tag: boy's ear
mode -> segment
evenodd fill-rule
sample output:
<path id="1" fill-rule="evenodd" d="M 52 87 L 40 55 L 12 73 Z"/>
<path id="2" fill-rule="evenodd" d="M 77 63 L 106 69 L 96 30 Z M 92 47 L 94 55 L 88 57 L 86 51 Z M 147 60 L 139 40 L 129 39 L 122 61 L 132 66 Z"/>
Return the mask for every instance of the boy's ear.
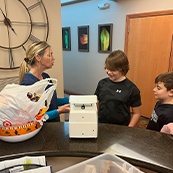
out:
<path id="1" fill-rule="evenodd" d="M 173 97 L 173 89 L 171 89 L 169 93 L 169 96 L 172 97 Z"/>

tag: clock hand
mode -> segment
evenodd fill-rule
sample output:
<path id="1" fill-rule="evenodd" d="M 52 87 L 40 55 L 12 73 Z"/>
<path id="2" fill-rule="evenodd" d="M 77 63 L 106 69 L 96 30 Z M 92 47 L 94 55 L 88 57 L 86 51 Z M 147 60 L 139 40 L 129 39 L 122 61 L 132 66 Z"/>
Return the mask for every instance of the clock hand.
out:
<path id="1" fill-rule="evenodd" d="M 13 49 L 9 48 L 9 60 L 10 68 L 12 69 L 14 66 L 14 61 L 13 57 L 12 50 Z"/>
<path id="2" fill-rule="evenodd" d="M 0 9 L 4 17 L 4 23 L 5 25 L 10 27 L 13 32 L 17 35 L 11 24 L 10 18 L 9 20 L 4 13 L 0 7 Z"/>

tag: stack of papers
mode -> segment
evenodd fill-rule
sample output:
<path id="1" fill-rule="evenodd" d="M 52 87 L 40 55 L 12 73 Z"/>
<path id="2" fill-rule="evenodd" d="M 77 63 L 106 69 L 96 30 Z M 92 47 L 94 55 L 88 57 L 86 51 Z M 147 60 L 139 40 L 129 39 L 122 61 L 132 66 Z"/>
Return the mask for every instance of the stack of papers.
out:
<path id="1" fill-rule="evenodd" d="M 45 156 L 32 156 L 34 157 L 29 156 L 25 156 L 25 157 L 14 159 L 2 161 L 0 163 L 0 172 L 3 173 L 9 172 L 10 173 L 15 173 L 19 172 L 22 173 L 35 173 L 39 172 L 44 173 L 52 173 L 52 170 L 51 166 L 46 166 L 46 161 Z"/>

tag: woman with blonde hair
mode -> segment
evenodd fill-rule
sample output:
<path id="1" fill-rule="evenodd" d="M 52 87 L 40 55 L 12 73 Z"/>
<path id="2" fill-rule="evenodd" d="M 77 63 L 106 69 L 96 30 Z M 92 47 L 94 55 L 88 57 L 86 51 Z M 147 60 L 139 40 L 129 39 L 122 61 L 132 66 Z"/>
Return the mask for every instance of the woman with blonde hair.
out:
<path id="1" fill-rule="evenodd" d="M 53 53 L 51 47 L 47 42 L 43 41 L 38 41 L 40 42 L 35 42 L 30 45 L 26 51 L 26 56 L 20 66 L 19 79 L 19 84 L 24 85 L 30 85 L 34 84 L 34 83 L 46 78 L 50 78 L 50 77 L 47 73 L 43 72 L 48 69 L 52 68 L 55 58 L 53 57 Z M 69 106 L 69 99 L 68 97 L 62 98 L 57 98 L 57 94 L 56 91 L 55 91 L 52 97 L 51 103 L 50 103 L 48 111 L 46 113 L 49 117 L 48 121 L 58 122 L 60 119 L 59 115 L 62 113 L 68 113 L 70 109 Z"/>

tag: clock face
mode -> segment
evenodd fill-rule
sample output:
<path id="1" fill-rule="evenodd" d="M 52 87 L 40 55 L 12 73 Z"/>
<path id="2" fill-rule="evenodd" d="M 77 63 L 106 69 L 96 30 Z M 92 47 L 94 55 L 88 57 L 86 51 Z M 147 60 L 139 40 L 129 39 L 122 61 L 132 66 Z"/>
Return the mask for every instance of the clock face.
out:
<path id="1" fill-rule="evenodd" d="M 41 40 L 42 42 L 43 40 L 47 41 L 49 30 L 49 26 L 47 14 L 46 9 L 42 0 L 0 0 L 0 59 L 0 69 L 3 70 L 9 70 L 19 68 L 20 64 L 23 60 L 25 56 L 25 51 L 30 44 L 35 41 Z"/>

